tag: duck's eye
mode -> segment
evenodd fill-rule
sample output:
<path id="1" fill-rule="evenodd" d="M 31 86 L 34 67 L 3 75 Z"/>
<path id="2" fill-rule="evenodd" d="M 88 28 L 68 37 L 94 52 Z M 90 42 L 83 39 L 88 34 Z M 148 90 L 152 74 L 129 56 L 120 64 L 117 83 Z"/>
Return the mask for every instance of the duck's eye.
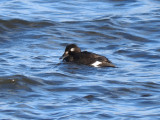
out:
<path id="1" fill-rule="evenodd" d="M 75 51 L 75 48 L 71 48 L 70 51 L 73 51 L 71 52 Z"/>

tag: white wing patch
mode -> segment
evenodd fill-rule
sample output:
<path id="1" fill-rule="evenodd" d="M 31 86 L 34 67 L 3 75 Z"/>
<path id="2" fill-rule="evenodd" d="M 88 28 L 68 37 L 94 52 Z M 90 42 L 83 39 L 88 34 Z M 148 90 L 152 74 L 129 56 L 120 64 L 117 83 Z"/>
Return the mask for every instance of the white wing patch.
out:
<path id="1" fill-rule="evenodd" d="M 99 61 L 97 61 L 91 64 L 91 65 L 95 67 L 99 67 L 100 63 L 101 64 L 103 63 Z"/>

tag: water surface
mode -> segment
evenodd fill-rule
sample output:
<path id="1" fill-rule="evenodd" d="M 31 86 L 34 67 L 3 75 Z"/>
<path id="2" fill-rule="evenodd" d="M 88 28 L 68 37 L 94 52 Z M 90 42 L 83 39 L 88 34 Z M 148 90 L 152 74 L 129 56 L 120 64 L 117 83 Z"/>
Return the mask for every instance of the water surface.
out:
<path id="1" fill-rule="evenodd" d="M 157 0 L 134 0 L 130 1 L 120 0 L 82 0 L 75 1 L 29 0 L 17 1 L 19 0 L 1 0 L 0 3 L 0 76 L 0 115 L 2 120 L 26 120 L 30 119 L 39 120 L 91 120 L 107 120 L 105 119 L 122 120 L 156 120 L 160 119 L 160 93 L 160 69 L 160 44 L 159 40 L 160 36 L 160 2 Z M 96 68 L 83 65 L 79 65 L 68 63 L 64 63 L 58 59 L 63 54 L 66 44 L 75 43 L 83 50 L 90 51 L 108 57 L 118 68 Z"/>

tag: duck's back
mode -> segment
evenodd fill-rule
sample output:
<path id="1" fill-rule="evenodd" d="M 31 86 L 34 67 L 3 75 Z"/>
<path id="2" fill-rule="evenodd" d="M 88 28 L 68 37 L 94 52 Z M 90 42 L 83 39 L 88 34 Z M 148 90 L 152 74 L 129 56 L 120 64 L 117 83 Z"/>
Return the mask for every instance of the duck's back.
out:
<path id="1" fill-rule="evenodd" d="M 73 62 L 80 64 L 90 65 L 93 66 L 98 67 L 107 66 L 114 67 L 114 65 L 110 62 L 112 61 L 109 61 L 106 57 L 98 55 L 98 54 L 93 53 L 85 51 L 83 52 L 81 52 L 73 55 Z"/>

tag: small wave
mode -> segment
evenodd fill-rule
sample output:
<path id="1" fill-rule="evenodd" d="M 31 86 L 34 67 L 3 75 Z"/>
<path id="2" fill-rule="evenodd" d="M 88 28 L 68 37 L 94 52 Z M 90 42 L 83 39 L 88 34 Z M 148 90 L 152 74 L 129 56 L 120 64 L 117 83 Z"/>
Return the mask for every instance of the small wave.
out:
<path id="1" fill-rule="evenodd" d="M 21 75 L 14 75 L 12 76 L 4 76 L 0 77 L 0 89 L 22 89 L 29 90 L 33 91 L 32 90 L 30 86 L 34 85 L 35 86 L 41 85 L 43 84 L 41 80 L 33 78 L 28 77 Z"/>
<path id="2" fill-rule="evenodd" d="M 129 33 L 123 32 L 116 32 L 115 34 L 119 36 L 123 36 L 125 38 L 129 40 L 140 42 L 146 42 L 151 41 L 149 39 L 135 35 Z"/>
<path id="3" fill-rule="evenodd" d="M 29 21 L 20 19 L 16 19 L 4 20 L 0 19 L 0 30 L 1 28 L 0 32 L 3 31 L 12 29 L 22 27 L 22 26 L 25 27 L 30 27 L 34 28 L 45 27 L 52 26 L 55 24 L 53 22 L 45 20 L 43 21 Z"/>

